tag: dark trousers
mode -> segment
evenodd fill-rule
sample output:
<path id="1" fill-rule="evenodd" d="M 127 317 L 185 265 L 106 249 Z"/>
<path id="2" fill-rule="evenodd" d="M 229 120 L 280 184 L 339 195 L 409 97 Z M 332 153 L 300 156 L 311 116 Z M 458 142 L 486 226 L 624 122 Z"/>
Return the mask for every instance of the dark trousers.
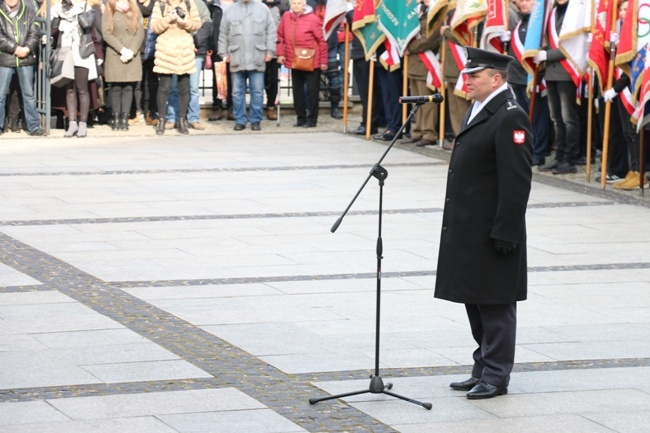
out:
<path id="1" fill-rule="evenodd" d="M 581 125 L 579 111 L 579 106 L 576 101 L 576 87 L 572 81 L 547 81 L 548 95 L 548 101 L 551 119 L 555 128 L 556 160 L 559 162 L 565 162 L 575 166 L 578 159 L 580 147 Z"/>
<path id="2" fill-rule="evenodd" d="M 533 161 L 543 160 L 550 151 L 550 136 L 551 124 L 549 114 L 549 109 L 546 97 L 537 94 L 535 104 L 533 118 L 533 130 L 534 134 L 533 153 Z M 527 95 L 526 90 L 527 85 L 509 84 L 518 103 L 528 114 L 530 105 L 530 100 Z"/>
<path id="3" fill-rule="evenodd" d="M 295 70 L 291 70 L 292 89 L 294 101 L 294 108 L 297 115 L 297 119 L 298 123 L 305 123 L 316 125 L 318 118 L 319 103 L 320 75 L 320 69 L 310 72 Z M 305 95 L 305 85 L 308 93 L 309 108 L 307 107 Z M 307 116 L 307 109 L 309 113 Z"/>
<path id="4" fill-rule="evenodd" d="M 466 309 L 473 337 L 479 346 L 473 353 L 474 364 L 472 372 L 472 376 L 480 379 L 492 385 L 504 388 L 508 386 L 514 364 L 516 337 L 516 303 L 504 305 L 481 305 L 465 304 Z"/>
<path id="5" fill-rule="evenodd" d="M 134 95 L 134 91 L 135 83 L 125 83 L 122 82 L 118 83 L 111 83 L 111 87 L 109 93 L 111 106 L 114 114 L 122 112 L 129 113 L 130 111 Z"/>
<path id="6" fill-rule="evenodd" d="M 157 107 L 157 96 L 159 80 L 157 73 L 153 72 L 154 62 L 154 58 L 143 61 L 143 83 L 144 95 L 142 104 L 142 108 L 148 112 L 154 114 L 158 112 Z M 164 118 L 165 113 L 163 113 Z"/>
<path id="7" fill-rule="evenodd" d="M 266 106 L 270 108 L 275 106 L 276 99 L 278 94 L 279 72 L 279 65 L 277 62 L 277 58 L 273 58 L 272 60 L 266 63 L 265 73 L 264 78 L 264 85 L 267 99 Z"/>
<path id="8" fill-rule="evenodd" d="M 402 76 L 401 69 L 391 72 L 387 70 L 378 64 L 375 69 L 379 81 L 381 86 L 382 97 L 388 129 L 396 132 L 401 128 L 402 122 L 402 110 L 398 99 L 401 95 L 402 81 Z"/>
<path id="9" fill-rule="evenodd" d="M 369 96 L 369 79 L 370 63 L 364 59 L 360 59 L 353 62 L 353 72 L 354 80 L 358 89 L 359 94 L 362 105 L 362 113 L 361 126 L 366 126 L 367 113 Z M 378 80 L 374 80 L 373 85 L 372 117 L 371 124 L 371 130 L 377 130 L 378 126 L 386 123 L 384 116 L 383 105 L 381 97 L 381 91 Z"/>
<path id="10" fill-rule="evenodd" d="M 159 85 L 157 97 L 157 105 L 159 110 L 161 121 L 164 121 L 167 110 L 167 104 L 168 94 L 171 88 L 172 82 L 172 74 L 159 74 Z M 186 119 L 189 102 L 189 74 L 185 74 L 183 75 L 178 75 L 178 91 L 179 95 L 178 106 L 178 119 Z"/>
<path id="11" fill-rule="evenodd" d="M 636 168 L 629 166 L 628 155 L 628 149 L 626 141 L 627 137 L 625 135 L 624 130 L 619 113 L 619 108 L 626 112 L 624 107 L 618 107 L 618 97 L 611 103 L 610 125 L 608 147 L 608 163 L 607 172 L 618 176 L 622 178 L 626 176 L 629 170 L 638 170 L 638 158 Z M 629 116 L 625 122 L 629 123 L 631 128 L 635 127 L 630 123 Z M 637 142 L 637 154 L 638 152 L 638 140 Z M 604 112 L 604 108 L 600 111 Z"/>

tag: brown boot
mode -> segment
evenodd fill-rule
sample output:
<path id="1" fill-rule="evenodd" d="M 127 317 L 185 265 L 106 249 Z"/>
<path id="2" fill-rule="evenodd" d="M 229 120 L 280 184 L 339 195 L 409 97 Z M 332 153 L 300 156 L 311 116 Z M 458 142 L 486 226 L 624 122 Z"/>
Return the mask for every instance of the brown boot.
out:
<path id="1" fill-rule="evenodd" d="M 227 109 L 227 120 L 233 121 L 235 120 L 233 111 L 232 107 Z"/>
<path id="2" fill-rule="evenodd" d="M 267 107 L 266 112 L 267 119 L 273 121 L 277 120 L 277 114 L 275 108 L 276 107 Z"/>
<path id="3" fill-rule="evenodd" d="M 631 190 L 638 189 L 640 186 L 641 174 L 635 170 L 632 175 L 626 178 L 622 184 L 614 184 L 614 188 L 625 190 Z M 648 183 L 648 180 L 644 175 L 643 180 L 643 184 L 645 187 Z"/>
<path id="4" fill-rule="evenodd" d="M 157 126 L 159 121 L 151 112 L 147 112 L 145 119 L 146 124 L 148 125 Z"/>

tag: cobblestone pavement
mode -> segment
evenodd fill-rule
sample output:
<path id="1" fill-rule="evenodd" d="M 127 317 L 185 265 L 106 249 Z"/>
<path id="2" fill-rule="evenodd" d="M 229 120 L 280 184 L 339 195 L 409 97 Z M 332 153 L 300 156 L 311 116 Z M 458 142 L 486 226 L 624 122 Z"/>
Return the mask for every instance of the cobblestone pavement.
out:
<path id="1" fill-rule="evenodd" d="M 585 181 L 584 172 L 568 176 L 536 175 L 528 213 L 530 298 L 520 305 L 517 363 L 508 396 L 488 401 L 470 401 L 447 388 L 448 382 L 467 375 L 473 348 L 462 307 L 432 299 L 439 226 L 449 152 L 435 147 L 418 148 L 398 143 L 382 164 L 389 172 L 384 193 L 380 368 L 396 393 L 434 404 L 431 411 L 389 396 L 371 393 L 309 405 L 310 398 L 367 389 L 375 361 L 377 186 L 370 180 L 334 235 L 329 231 L 388 144 L 343 134 L 341 123 L 323 115 L 314 132 L 291 127 L 296 118 L 288 115 L 277 125 L 264 121 L 261 132 L 234 133 L 231 122 L 205 122 L 208 128 L 185 137 L 172 132 L 156 138 L 151 128 L 140 124 L 121 134 L 99 125 L 84 139 L 36 138 L 10 133 L 0 137 L 0 427 L 0 433 L 43 432 L 229 432 L 493 432 L 649 432 L 650 388 L 642 379 L 650 373 L 650 230 L 648 199 L 638 191 L 620 192 Z M 352 112 L 350 130 L 358 125 L 358 114 Z"/>

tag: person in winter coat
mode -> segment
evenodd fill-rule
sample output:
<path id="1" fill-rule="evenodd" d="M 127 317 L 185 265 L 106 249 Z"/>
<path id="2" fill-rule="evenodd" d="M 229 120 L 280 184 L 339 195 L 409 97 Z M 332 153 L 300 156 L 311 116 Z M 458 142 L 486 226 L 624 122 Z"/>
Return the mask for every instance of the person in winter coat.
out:
<path id="1" fill-rule="evenodd" d="M 451 389 L 466 391 L 468 399 L 484 399 L 506 394 L 514 361 L 516 333 L 516 303 L 527 298 L 526 209 L 531 187 L 532 171 L 532 127 L 527 114 L 520 107 L 507 87 L 507 67 L 512 57 L 466 46 L 467 61 L 462 72 L 467 75 L 469 95 L 475 102 L 467 113 L 457 136 L 449 166 L 434 297 L 465 304 L 473 338 L 479 346 L 473 353 L 474 362 L 471 379 L 450 384 Z"/>
<path id="2" fill-rule="evenodd" d="M 98 79 L 97 62 L 97 52 L 86 57 L 82 57 L 80 53 L 80 42 L 82 33 L 90 30 L 81 28 L 78 16 L 92 9 L 92 4 L 83 0 L 65 0 L 61 3 L 52 3 L 51 14 L 52 19 L 58 23 L 58 35 L 57 46 L 64 47 L 70 47 L 74 61 L 74 80 L 65 86 L 66 107 L 68 115 L 68 129 L 63 136 L 68 138 L 76 136 L 81 138 L 87 136 L 87 120 L 91 104 L 89 88 L 89 82 Z"/>
<path id="3" fill-rule="evenodd" d="M 311 7 L 306 5 L 306 0 L 291 0 L 290 5 L 291 9 L 282 16 L 278 30 L 278 43 L 277 47 L 278 63 L 284 65 L 291 70 L 292 88 L 294 103 L 294 108 L 297 115 L 297 121 L 294 127 L 316 127 L 318 118 L 320 79 L 321 71 L 326 71 L 328 67 L 328 51 L 320 21 Z M 294 61 L 294 48 L 315 48 L 314 65 L 314 71 L 303 71 L 292 68 Z M 305 83 L 309 96 L 309 107 L 306 106 L 304 90 Z"/>
<path id="4" fill-rule="evenodd" d="M 164 2 L 157 2 L 153 9 L 151 27 L 154 33 L 158 35 L 156 41 L 154 67 L 153 71 L 159 75 L 159 84 L 157 98 L 157 105 L 161 118 L 156 127 L 156 135 L 163 135 L 165 128 L 164 115 L 167 111 L 167 97 L 172 84 L 172 75 L 177 75 L 178 79 L 179 101 L 178 108 L 179 120 L 176 126 L 178 132 L 182 134 L 188 134 L 187 113 L 189 102 L 189 75 L 196 72 L 194 43 L 192 34 L 202 26 L 194 0 L 168 0 Z"/>
<path id="5" fill-rule="evenodd" d="M 142 78 L 142 62 L 140 58 L 140 52 L 144 37 L 143 20 L 138 6 L 135 0 L 108 0 L 106 9 L 102 17 L 103 38 L 107 46 L 105 55 L 104 70 L 104 77 L 107 83 L 111 84 L 110 93 L 111 105 L 113 112 L 113 130 L 128 130 L 128 116 L 133 100 L 135 86 Z"/>
<path id="6" fill-rule="evenodd" d="M 37 60 L 35 55 L 39 42 L 39 34 L 36 22 L 36 11 L 23 0 L 5 0 L 0 6 L 0 135 L 4 129 L 5 115 L 5 106 L 8 92 L 14 73 L 18 76 L 23 100 L 25 116 L 27 121 L 27 128 L 29 135 L 38 136 L 44 135 L 45 131 L 40 125 L 36 104 L 36 100 L 34 88 L 34 70 Z"/>
<path id="7" fill-rule="evenodd" d="M 277 120 L 277 114 L 275 109 L 275 105 L 278 93 L 279 85 L 279 65 L 277 61 L 277 56 L 274 56 L 266 65 L 264 80 L 264 85 L 266 93 L 266 113 L 267 119 L 273 121 Z M 271 12 L 277 29 L 281 18 L 280 0 L 263 0 Z"/>
<path id="8" fill-rule="evenodd" d="M 250 121 L 252 130 L 260 130 L 263 113 L 264 75 L 266 64 L 275 56 L 276 37 L 276 25 L 269 9 L 265 4 L 252 0 L 241 0 L 227 9 L 222 20 L 218 46 L 219 54 L 230 66 L 233 88 L 233 105 L 235 122 L 234 131 L 240 131 L 245 129 L 246 123 Z M 250 93 L 250 104 L 249 115 L 246 114 L 246 94 L 247 80 Z"/>

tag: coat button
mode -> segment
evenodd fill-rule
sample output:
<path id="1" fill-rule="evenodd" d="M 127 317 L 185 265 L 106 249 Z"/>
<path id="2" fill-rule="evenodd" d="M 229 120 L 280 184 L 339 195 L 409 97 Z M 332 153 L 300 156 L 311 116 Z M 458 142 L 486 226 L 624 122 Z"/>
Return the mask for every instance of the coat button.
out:
<path id="1" fill-rule="evenodd" d="M 449 174 L 452 174 L 453 172 L 452 168 L 451 170 L 450 168 L 448 171 Z"/>
<path id="2" fill-rule="evenodd" d="M 450 202 L 450 199 L 448 198 L 446 198 L 445 202 L 448 203 Z"/>
<path id="3" fill-rule="evenodd" d="M 445 232 L 447 231 L 447 227 L 442 227 L 442 231 Z"/>

